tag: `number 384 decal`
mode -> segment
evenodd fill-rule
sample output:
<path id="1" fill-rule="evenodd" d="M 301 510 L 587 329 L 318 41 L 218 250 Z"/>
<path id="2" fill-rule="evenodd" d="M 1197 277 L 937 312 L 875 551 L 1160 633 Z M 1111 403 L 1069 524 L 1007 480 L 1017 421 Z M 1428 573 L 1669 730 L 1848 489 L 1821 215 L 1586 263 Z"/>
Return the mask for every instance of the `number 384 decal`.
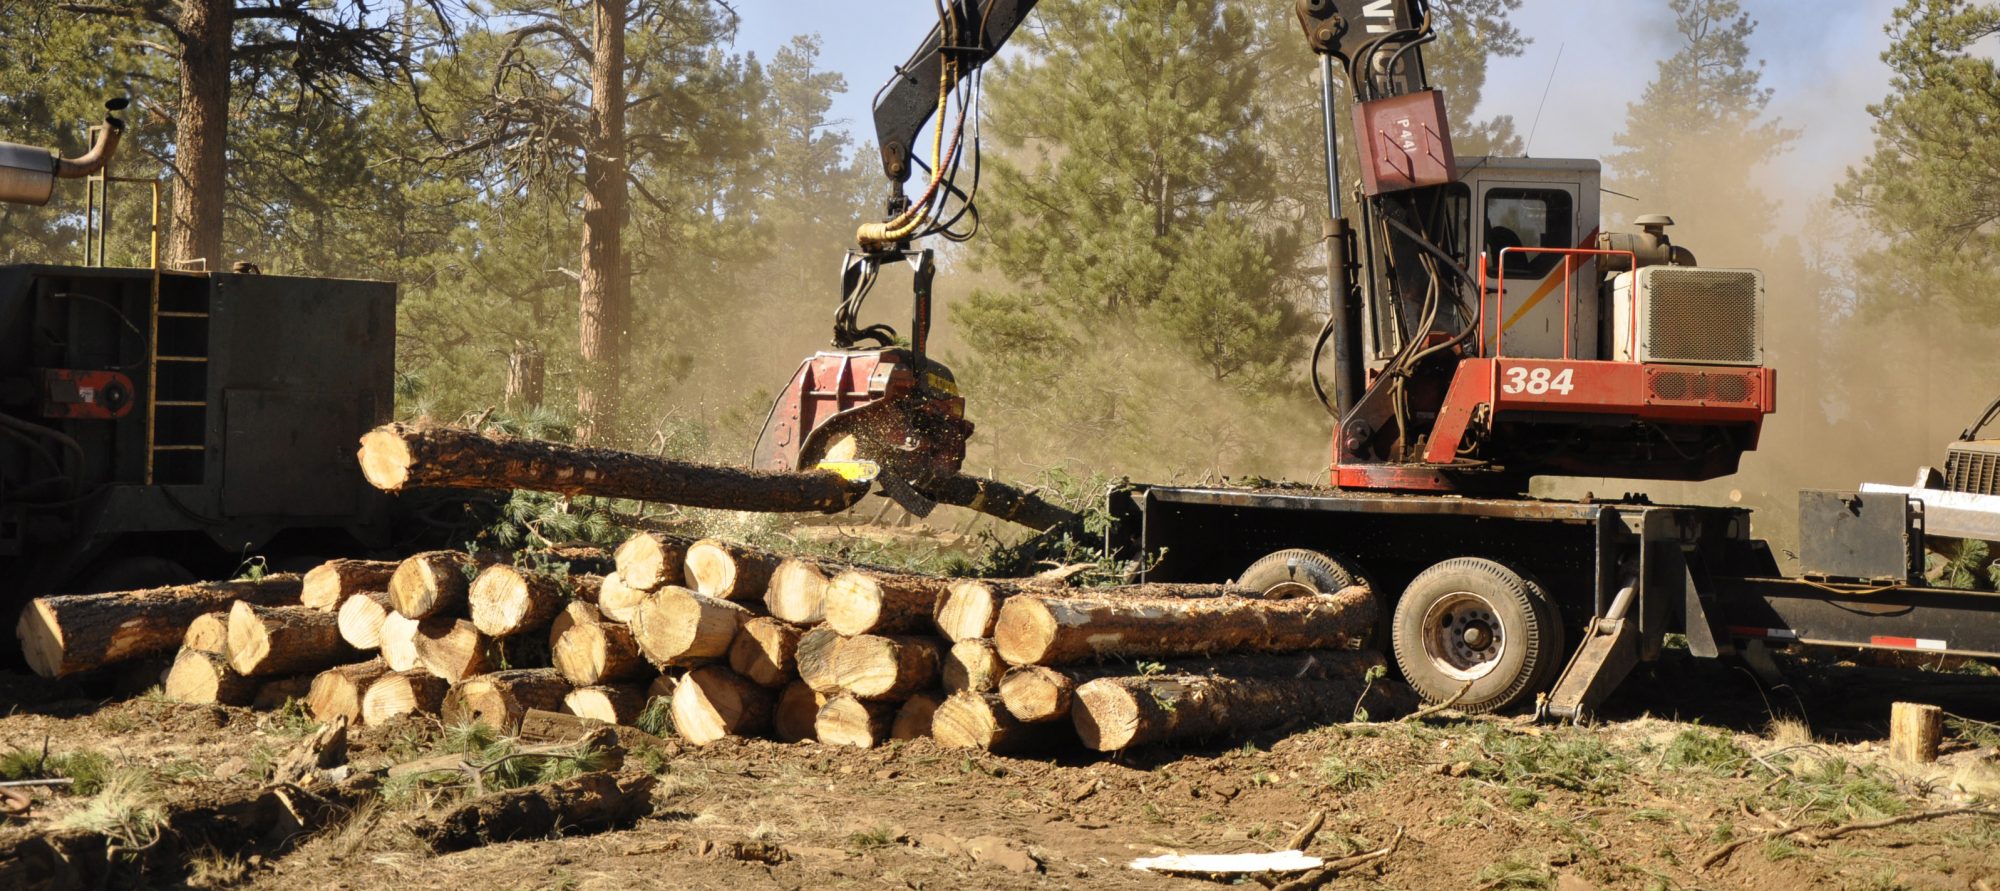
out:
<path id="1" fill-rule="evenodd" d="M 1554 370 L 1547 367 L 1533 367 L 1512 366 L 1505 369 L 1502 392 L 1511 395 L 1521 394 L 1544 395 L 1552 392 L 1566 397 L 1575 389 L 1573 369 Z"/>

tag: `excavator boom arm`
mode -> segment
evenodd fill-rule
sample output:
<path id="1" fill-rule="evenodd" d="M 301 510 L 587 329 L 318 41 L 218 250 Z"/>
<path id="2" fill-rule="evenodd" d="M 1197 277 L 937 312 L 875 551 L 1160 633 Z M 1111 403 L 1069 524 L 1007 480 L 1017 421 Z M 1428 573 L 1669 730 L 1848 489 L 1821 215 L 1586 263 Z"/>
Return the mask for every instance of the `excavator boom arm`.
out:
<path id="1" fill-rule="evenodd" d="M 941 54 L 951 51 L 962 54 L 956 70 L 959 80 L 971 74 L 997 53 L 1036 5 L 1038 0 L 949 0 L 958 31 L 947 42 L 942 20 L 878 93 L 874 106 L 877 140 L 885 174 L 893 184 L 907 182 L 913 171 L 913 157 L 924 127 L 937 110 L 942 71 Z"/>

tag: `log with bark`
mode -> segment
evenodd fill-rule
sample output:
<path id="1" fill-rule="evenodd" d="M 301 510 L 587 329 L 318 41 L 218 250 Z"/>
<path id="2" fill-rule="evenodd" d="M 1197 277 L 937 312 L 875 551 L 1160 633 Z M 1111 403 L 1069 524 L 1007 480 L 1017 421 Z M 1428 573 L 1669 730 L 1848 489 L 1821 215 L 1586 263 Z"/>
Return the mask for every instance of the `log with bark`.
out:
<path id="1" fill-rule="evenodd" d="M 422 668 L 387 673 L 368 686 L 362 698 L 362 724 L 379 725 L 399 716 L 411 714 L 434 715 L 439 713 L 451 685 Z"/>
<path id="2" fill-rule="evenodd" d="M 1032 724 L 1019 721 L 1008 712 L 996 694 L 958 693 L 950 696 L 936 709 L 932 717 L 931 735 L 941 745 L 958 748 L 976 748 L 1000 754 L 1015 754 L 1043 750 L 1059 744 L 1072 736 L 1067 729 L 1058 724 Z"/>
<path id="3" fill-rule="evenodd" d="M 461 551 L 440 550 L 421 553 L 411 556 L 400 563 L 387 584 L 393 608 L 400 614 L 413 619 L 422 619 L 462 609 L 466 601 L 471 577 L 477 573 L 480 563 L 471 555 Z"/>
<path id="4" fill-rule="evenodd" d="M 595 602 L 601 581 L 596 577 L 560 575 L 507 564 L 494 564 L 481 571 L 471 585 L 468 594 L 469 613 L 474 626 L 495 639 L 545 629 L 571 600 Z"/>
<path id="5" fill-rule="evenodd" d="M 648 700 L 646 686 L 638 684 L 584 686 L 575 688 L 565 695 L 563 702 L 564 710 L 573 715 L 612 724 L 631 725 L 644 710 Z"/>
<path id="6" fill-rule="evenodd" d="M 1004 482 L 963 474 L 959 474 L 946 479 L 918 486 L 919 491 L 940 503 L 962 507 L 1037 530 L 1046 530 L 1060 524 L 1078 519 L 1079 514 L 1049 502 L 1036 493 Z"/>
<path id="7" fill-rule="evenodd" d="M 1263 677 L 1175 674 L 1095 678 L 1075 689 L 1071 711 L 1072 722 L 1085 746 L 1098 751 L 1118 751 L 1137 746 L 1251 733 L 1299 721 L 1348 720 L 1360 701 L 1368 669 L 1384 664 L 1379 654 L 1358 652 L 1322 669 L 1322 677 Z"/>
<path id="8" fill-rule="evenodd" d="M 387 592 L 368 591 L 351 595 L 341 604 L 336 613 L 336 624 L 344 641 L 359 650 L 376 650 L 381 646 L 382 627 L 387 617 L 394 613 Z"/>
<path id="9" fill-rule="evenodd" d="M 603 616 L 614 621 L 629 623 L 634 612 L 651 595 L 649 590 L 634 587 L 626 583 L 619 572 L 612 572 L 601 580 L 595 604 Z"/>
<path id="10" fill-rule="evenodd" d="M 690 670 L 675 686 L 670 707 L 671 720 L 677 735 L 695 745 L 706 745 L 731 736 L 747 736 L 766 732 L 771 726 L 774 701 L 772 693 L 722 666 L 708 665 Z"/>
<path id="11" fill-rule="evenodd" d="M 362 723 L 364 718 L 362 706 L 367 689 L 389 673 L 386 665 L 379 657 L 367 661 L 338 666 L 323 671 L 314 677 L 306 696 L 307 708 L 317 721 L 329 724 L 342 717 L 351 725 Z"/>
<path id="12" fill-rule="evenodd" d="M 902 635 L 861 635 L 840 640 L 833 653 L 834 670 L 840 690 L 865 700 L 901 700 L 938 684 L 941 666 L 942 644 L 937 638 Z"/>
<path id="13" fill-rule="evenodd" d="M 833 472 L 768 472 L 693 463 L 609 450 L 483 434 L 457 429 L 390 424 L 364 435 L 358 457 L 368 482 L 388 492 L 417 488 L 519 489 L 744 511 L 773 512 L 837 512 L 851 506 L 868 492 L 870 483 L 850 481 Z"/>
<path id="14" fill-rule="evenodd" d="M 436 618 L 421 622 L 414 643 L 420 665 L 428 672 L 452 684 L 497 669 L 503 661 L 494 640 L 481 632 L 469 620 Z"/>
<path id="15" fill-rule="evenodd" d="M 641 678 L 652 672 L 631 631 L 625 624 L 605 620 L 597 609 L 586 603 L 572 602 L 553 624 L 550 646 L 551 662 L 571 683 L 586 686 Z"/>
<path id="16" fill-rule="evenodd" d="M 642 591 L 650 591 L 666 585 L 684 585 L 683 566 L 688 548 L 694 541 L 684 537 L 655 532 L 641 532 L 630 537 L 617 548 L 614 555 L 618 574 L 626 586 Z"/>
<path id="17" fill-rule="evenodd" d="M 437 853 L 463 850 L 494 842 L 544 838 L 552 835 L 598 832 L 632 825 L 652 812 L 654 777 L 641 775 L 621 782 L 613 773 L 599 771 L 552 783 L 504 791 L 476 798 L 433 820 L 421 821 L 414 830 Z"/>
<path id="18" fill-rule="evenodd" d="M 829 699 L 816 715 L 814 726 L 816 739 L 823 744 L 864 748 L 871 748 L 889 740 L 900 704 L 895 702 L 862 700 L 850 694 L 842 694 Z"/>
<path id="19" fill-rule="evenodd" d="M 527 709 L 559 711 L 571 686 L 555 669 L 508 669 L 474 677 L 453 685 L 442 703 L 442 717 L 446 725 L 478 723 L 506 733 L 514 733 Z"/>
<path id="20" fill-rule="evenodd" d="M 162 682 L 165 696 L 172 701 L 193 704 L 248 705 L 255 697 L 260 683 L 256 679 L 246 678 L 232 669 L 224 657 L 201 650 L 182 648 Z"/>
<path id="21" fill-rule="evenodd" d="M 753 616 L 748 609 L 732 602 L 700 594 L 685 588 L 669 586 L 654 592 L 634 614 L 630 629 L 642 653 L 657 666 L 689 666 L 725 658 L 741 624 Z"/>
<path id="22" fill-rule="evenodd" d="M 183 636 L 182 649 L 192 649 L 216 655 L 224 655 L 227 651 L 227 611 L 215 611 L 202 614 L 190 622 Z"/>
<path id="23" fill-rule="evenodd" d="M 1378 600 L 1364 587 L 1356 586 L 1337 593 L 1274 601 L 1235 596 L 1201 597 L 1159 596 L 1141 586 L 1062 595 L 1023 594 L 1007 599 L 995 624 L 995 641 L 1002 658 L 1012 665 L 1059 665 L 1105 658 L 1150 658 L 1196 656 L 1225 652 L 1275 652 L 1321 648 L 1340 649 L 1364 642 L 1376 624 Z"/>
<path id="24" fill-rule="evenodd" d="M 832 578 L 824 593 L 825 625 L 844 635 L 907 633 L 929 632 L 934 629 L 936 605 L 947 592 L 949 582 L 945 579 L 907 575 L 893 575 L 851 569 Z"/>
<path id="25" fill-rule="evenodd" d="M 1074 688 L 1097 678 L 1138 674 L 1131 664 L 1101 664 L 1060 666 L 1018 666 L 1007 671 L 1000 681 L 999 694 L 1011 714 L 1023 721 L 1033 723 L 1059 720 L 1069 716 Z M 1240 676 L 1286 678 L 1322 678 L 1343 676 L 1351 671 L 1352 651 L 1309 650 L 1275 654 L 1246 653 L 1201 659 L 1171 660 L 1154 664 L 1147 673 Z"/>
<path id="26" fill-rule="evenodd" d="M 1060 668 L 1045 666 L 1020 666 L 1008 670 L 1000 680 L 998 692 L 1009 713 L 1022 722 L 1036 723 L 1060 720 L 1069 716 L 1073 691 L 1077 685 L 1097 678 L 1132 673 L 1131 665 L 1084 666 Z"/>
<path id="27" fill-rule="evenodd" d="M 400 672 L 419 668 L 421 664 L 416 642 L 423 630 L 424 622 L 404 616 L 392 610 L 384 617 L 380 626 L 378 651 L 391 670 Z M 449 619 L 435 619 L 428 622 L 434 627 L 448 625 Z"/>
<path id="28" fill-rule="evenodd" d="M 182 645 L 189 624 L 207 612 L 226 611 L 239 599 L 262 605 L 296 604 L 300 589 L 299 576 L 282 574 L 252 581 L 215 582 L 119 593 L 38 597 L 23 609 L 15 630 L 28 666 L 42 677 L 56 678 L 119 663 L 170 655 Z"/>
<path id="29" fill-rule="evenodd" d="M 260 606 L 248 601 L 238 601 L 230 610 L 227 630 L 228 656 L 231 667 L 245 676 L 254 677 L 319 671 L 336 664 L 354 660 L 359 654 L 341 638 L 334 613 L 301 606 Z"/>
<path id="30" fill-rule="evenodd" d="M 783 560 L 774 570 L 766 587 L 764 598 L 766 610 L 772 617 L 803 626 L 816 624 L 824 620 L 824 593 L 831 577 L 839 572 L 829 564 L 797 558 Z"/>
<path id="31" fill-rule="evenodd" d="M 1006 599 L 1020 593 L 1061 593 L 1065 584 L 1059 579 L 1024 579 L 957 579 L 950 582 L 946 593 L 938 602 L 935 621 L 940 633 L 953 642 L 972 639 L 991 638 L 999 610 Z"/>
<path id="32" fill-rule="evenodd" d="M 803 633 L 795 649 L 794 659 L 797 672 L 802 682 L 815 692 L 824 695 L 831 695 L 840 692 L 840 683 L 835 657 L 843 638 L 831 629 L 821 625 L 810 628 Z"/>
<path id="33" fill-rule="evenodd" d="M 921 693 L 904 702 L 898 711 L 890 733 L 891 740 L 908 740 L 931 736 L 935 712 L 942 703 L 945 696 L 937 693 Z"/>
<path id="34" fill-rule="evenodd" d="M 785 687 L 778 695 L 773 711 L 773 736 L 780 741 L 790 743 L 813 739 L 816 735 L 815 725 L 819 711 L 829 699 L 826 695 L 818 693 L 803 681 L 796 681 Z"/>
<path id="35" fill-rule="evenodd" d="M 353 595 L 370 591 L 384 591 L 399 564 L 395 561 L 384 561 L 353 559 L 334 559 L 321 564 L 304 574 L 299 602 L 303 605 L 325 610 L 336 609 Z"/>
<path id="36" fill-rule="evenodd" d="M 994 692 L 1006 667 L 991 640 L 969 639 L 953 643 L 945 658 L 942 669 L 942 684 L 947 692 L 972 692 L 979 693 Z"/>
<path id="37" fill-rule="evenodd" d="M 728 652 L 728 661 L 732 670 L 761 686 L 779 688 L 796 679 L 795 654 L 802 631 L 796 626 L 768 617 L 756 617 L 743 622 Z"/>
<path id="38" fill-rule="evenodd" d="M 684 559 L 685 586 L 707 596 L 736 601 L 761 601 L 767 589 L 772 573 L 782 560 L 779 556 L 760 549 L 710 538 L 695 542 L 687 547 Z"/>

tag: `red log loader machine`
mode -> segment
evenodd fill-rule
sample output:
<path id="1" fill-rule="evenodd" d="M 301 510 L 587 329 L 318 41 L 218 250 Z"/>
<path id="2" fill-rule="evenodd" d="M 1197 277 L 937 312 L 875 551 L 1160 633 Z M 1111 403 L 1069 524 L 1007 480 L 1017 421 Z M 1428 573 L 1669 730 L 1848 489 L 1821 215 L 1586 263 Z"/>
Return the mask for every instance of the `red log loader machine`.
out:
<path id="1" fill-rule="evenodd" d="M 1590 715 L 1638 664 L 1659 658 L 1668 633 L 1683 635 L 1694 657 L 1742 654 L 1757 667 L 1768 641 L 2000 657 L 2000 596 L 1923 587 L 1921 569 L 1927 501 L 1921 493 L 1802 492 L 1803 577 L 1786 579 L 1743 508 L 1655 504 L 1640 496 L 1570 500 L 1527 497 L 1530 479 L 1551 476 L 1697 481 L 1733 474 L 1776 405 L 1776 372 L 1764 364 L 1765 288 L 1758 270 L 1704 267 L 1667 235 L 1668 216 L 1639 216 L 1635 233 L 1600 231 L 1598 161 L 1455 156 L 1443 94 L 1428 81 L 1423 50 L 1436 36 L 1426 0 L 1297 0 L 1296 14 L 1319 65 L 1328 187 L 1324 228 L 1331 313 L 1313 349 L 1313 385 L 1333 417 L 1326 484 L 1245 489 L 1132 484 L 1110 493 L 1110 549 L 1142 558 L 1149 581 L 1233 581 L 1274 593 L 1369 583 L 1390 607 L 1383 631 L 1400 672 L 1425 698 L 1480 712 L 1534 703 L 1542 716 L 1576 720 Z M 863 226 L 846 264 L 833 348 L 807 360 L 778 401 L 755 454 L 759 467 L 805 468 L 827 457 L 831 443 L 859 439 L 889 477 L 955 472 L 972 429 L 950 372 L 925 352 L 933 264 L 924 237 L 966 238 L 976 226 L 977 146 L 963 139 L 979 71 L 1035 6 L 1034 0 L 946 0 L 939 24 L 876 97 L 875 118 L 890 195 L 887 220 Z M 907 346 L 887 326 L 858 327 L 861 304 L 880 269 L 899 262 L 916 266 L 915 315 Z M 1991 520 L 2000 484 L 1991 472 L 1973 476 Z M 920 169 L 927 185 L 914 201 L 903 185 Z M 1343 183 L 1341 152 L 1350 152 L 1360 175 Z M 956 184 L 967 155 L 975 172 L 970 189 Z"/>

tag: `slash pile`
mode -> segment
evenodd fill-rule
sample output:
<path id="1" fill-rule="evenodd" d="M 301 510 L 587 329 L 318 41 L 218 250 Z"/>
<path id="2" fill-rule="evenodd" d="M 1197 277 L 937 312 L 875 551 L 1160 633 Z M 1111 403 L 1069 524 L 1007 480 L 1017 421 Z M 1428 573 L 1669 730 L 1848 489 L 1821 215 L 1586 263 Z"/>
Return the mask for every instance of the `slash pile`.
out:
<path id="1" fill-rule="evenodd" d="M 730 542 L 642 532 L 608 555 L 587 548 L 513 555 L 434 551 L 398 561 L 334 560 L 306 574 L 113 594 L 40 598 L 24 611 L 17 627 L 32 668 L 50 678 L 174 653 L 164 691 L 182 701 L 246 705 L 302 696 L 316 718 L 371 724 L 414 712 L 514 731 L 530 710 L 556 711 L 631 725 L 658 699 L 677 735 L 697 745 L 741 735 L 864 747 L 927 735 L 946 745 L 1022 754 L 1078 745 L 1103 752 L 1176 741 L 1226 738 L 1305 720 L 1346 720 L 1359 705 L 1379 710 L 1394 694 L 1379 678 L 1380 655 L 1358 649 L 1376 623 L 1379 606 L 1365 587 L 1276 601 L 1230 586 L 1151 584 L 1076 590 L 1045 580 L 956 579 L 911 575 L 778 554 Z"/>

